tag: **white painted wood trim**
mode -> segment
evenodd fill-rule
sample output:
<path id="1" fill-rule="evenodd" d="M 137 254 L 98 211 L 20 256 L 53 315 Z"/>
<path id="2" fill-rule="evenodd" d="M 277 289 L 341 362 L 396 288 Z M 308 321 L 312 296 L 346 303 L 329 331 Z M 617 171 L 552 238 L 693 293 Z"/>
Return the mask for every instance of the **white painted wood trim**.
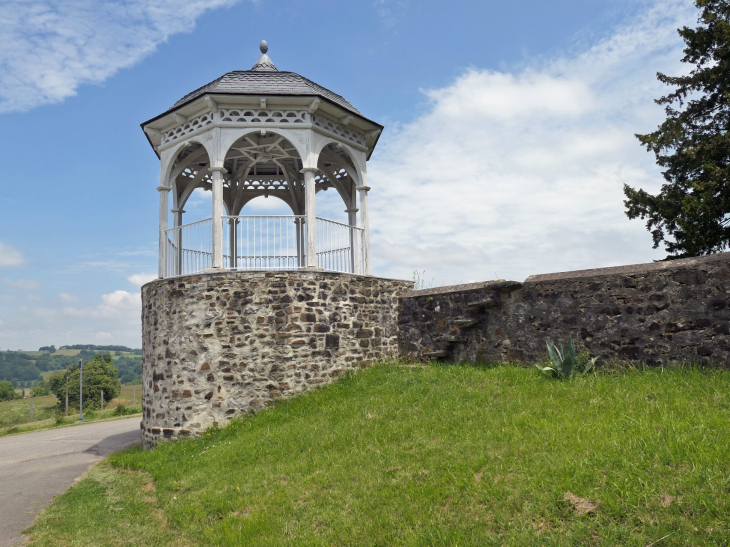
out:
<path id="1" fill-rule="evenodd" d="M 223 267 L 223 228 L 222 224 L 223 208 L 223 173 L 227 171 L 222 167 L 212 167 L 208 170 L 212 171 L 212 248 L 212 269 L 219 269 Z"/>
<path id="2" fill-rule="evenodd" d="M 159 207 L 159 240 L 158 263 L 158 278 L 164 278 L 167 274 L 167 236 L 166 231 L 168 228 L 168 211 L 169 193 L 173 187 L 165 186 L 158 186 L 157 189 L 159 193 L 160 200 Z"/>
<path id="3" fill-rule="evenodd" d="M 363 248 L 362 252 L 363 260 L 363 271 L 364 275 L 371 275 L 370 252 L 369 227 L 368 198 L 368 191 L 371 189 L 367 186 L 363 185 L 356 188 L 358 190 L 360 201 L 360 217 L 361 227 L 363 230 Z M 366 181 L 366 174 L 362 173 L 364 181 Z"/>
<path id="4" fill-rule="evenodd" d="M 306 267 L 317 267 L 317 262 L 316 251 L 317 247 L 316 242 L 316 201 L 315 178 L 315 172 L 318 170 L 314 168 L 305 168 L 300 171 L 304 174 L 305 192 L 305 216 L 307 241 L 306 242 Z"/>

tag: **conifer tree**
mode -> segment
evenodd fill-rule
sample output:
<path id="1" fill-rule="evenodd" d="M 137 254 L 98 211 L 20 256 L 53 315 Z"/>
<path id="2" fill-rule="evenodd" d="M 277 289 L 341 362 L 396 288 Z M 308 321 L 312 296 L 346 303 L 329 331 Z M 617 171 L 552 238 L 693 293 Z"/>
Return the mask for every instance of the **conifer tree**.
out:
<path id="1" fill-rule="evenodd" d="M 658 74 L 659 81 L 675 88 L 671 93 L 654 102 L 665 106 L 666 119 L 652 134 L 636 135 L 644 147 L 655 154 L 658 165 L 662 167 L 665 183 L 657 196 L 624 185 L 626 213 L 629 218 L 647 219 L 647 228 L 652 234 L 655 249 L 663 242 L 670 259 L 710 254 L 724 250 L 730 245 L 730 109 L 730 0 L 696 0 L 695 4 L 700 10 L 697 29 L 685 27 L 677 31 L 685 43 L 683 62 L 694 65 L 688 75 L 676 77 Z"/>

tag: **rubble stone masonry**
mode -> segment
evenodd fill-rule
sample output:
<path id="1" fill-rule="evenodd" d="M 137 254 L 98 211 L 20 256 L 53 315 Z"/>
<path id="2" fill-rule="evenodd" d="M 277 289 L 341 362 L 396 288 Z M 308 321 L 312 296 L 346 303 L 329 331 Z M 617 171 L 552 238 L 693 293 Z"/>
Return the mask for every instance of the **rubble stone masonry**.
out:
<path id="1" fill-rule="evenodd" d="M 546 340 L 562 344 L 572 336 L 580 347 L 586 346 L 593 355 L 603 359 L 620 359 L 649 364 L 656 364 L 688 361 L 730 367 L 730 252 L 710 256 L 646 264 L 532 276 L 524 282 L 497 281 L 413 291 L 402 298 L 399 322 L 399 345 L 401 355 L 419 355 L 453 361 L 505 361 L 535 363 L 546 351 Z"/>
<path id="2" fill-rule="evenodd" d="M 413 282 L 317 271 L 267 272 L 221 272 L 153 281 L 142 288 L 144 412 L 142 427 L 143 446 L 150 448 L 160 441 L 196 435 L 215 422 L 222 425 L 234 417 L 332 381 L 345 371 L 390 357 L 409 355 L 453 361 L 508 361 L 532 364 L 546 353 L 546 340 L 564 344 L 570 336 L 600 359 L 620 359 L 653 364 L 687 361 L 730 367 L 730 252 L 711 256 L 631 266 L 532 276 L 524 282 L 494 281 L 413 291 Z"/>
<path id="3" fill-rule="evenodd" d="M 397 354 L 397 315 L 399 295 L 412 289 L 412 282 L 316 271 L 286 272 L 220 272 L 153 281 L 142 288 L 143 360 L 143 378 L 144 384 L 142 434 L 144 447 L 150 448 L 163 439 L 169 440 L 197 434 L 215 422 L 222 426 L 231 418 L 330 382 L 344 372 Z"/>

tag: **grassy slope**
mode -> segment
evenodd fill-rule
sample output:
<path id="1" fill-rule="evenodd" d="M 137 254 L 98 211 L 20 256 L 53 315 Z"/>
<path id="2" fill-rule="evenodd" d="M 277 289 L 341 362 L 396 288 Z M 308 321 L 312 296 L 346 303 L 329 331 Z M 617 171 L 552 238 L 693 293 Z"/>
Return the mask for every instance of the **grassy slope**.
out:
<path id="1" fill-rule="evenodd" d="M 661 539 L 658 545 L 727 545 L 730 514 L 730 372 L 675 371 L 598 375 L 567 382 L 549 381 L 534 371 L 505 366 L 495 368 L 436 366 L 415 369 L 383 365 L 370 369 L 322 390 L 294 399 L 200 439 L 160 446 L 153 452 L 130 451 L 110 457 L 109 463 L 121 470 L 100 469 L 128 486 L 112 489 L 93 474 L 58 498 L 32 529 L 36 546 L 64 544 L 97 545 L 135 543 L 140 523 L 155 513 L 183 544 L 216 545 L 644 545 Z M 564 498 L 566 491 L 598 503 L 598 510 L 580 517 Z M 153 478 L 156 494 L 132 509 L 141 494 L 130 470 Z M 88 508 L 86 491 L 99 493 Z M 156 544 L 173 544 L 162 537 Z"/>
<path id="2" fill-rule="evenodd" d="M 17 433 L 40 429 L 46 429 L 59 424 L 55 424 L 55 412 L 58 404 L 54 395 L 41 397 L 36 397 L 0 402 L 0 437 L 9 433 Z M 120 403 L 128 407 L 132 407 L 133 399 L 133 387 L 136 387 L 136 411 L 141 413 L 141 401 L 142 385 L 133 386 L 122 386 L 119 397 L 105 403 L 105 412 L 96 411 L 94 416 L 90 416 L 85 412 L 85 421 L 89 421 L 108 418 L 112 415 L 114 407 Z M 29 425 L 30 402 L 34 402 L 34 423 Z M 78 420 L 78 408 L 75 415 L 71 409 L 71 416 L 65 420 L 65 424 Z M 20 424 L 21 426 L 11 431 L 6 428 Z"/>
<path id="3" fill-rule="evenodd" d="M 74 350 L 57 350 L 56 353 L 60 355 L 69 356 L 74 356 L 79 354 L 81 350 L 76 349 Z"/>
<path id="4" fill-rule="evenodd" d="M 51 418 L 56 407 L 56 400 L 55 396 L 51 395 L 50 396 L 36 397 L 6 401 L 0 402 L 0 428 L 18 423 L 25 423 L 29 421 L 30 405 L 32 401 L 34 405 L 34 420 L 43 420 Z"/>

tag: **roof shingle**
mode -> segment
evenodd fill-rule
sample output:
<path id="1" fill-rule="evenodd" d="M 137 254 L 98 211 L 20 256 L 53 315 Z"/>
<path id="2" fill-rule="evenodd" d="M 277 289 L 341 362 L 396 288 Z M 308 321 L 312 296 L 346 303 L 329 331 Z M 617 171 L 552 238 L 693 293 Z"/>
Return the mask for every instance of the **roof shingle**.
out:
<path id="1" fill-rule="evenodd" d="M 282 72 L 274 70 L 263 71 L 236 71 L 230 72 L 185 96 L 174 104 L 168 111 L 173 110 L 207 93 L 226 94 L 261 95 L 287 95 L 320 96 L 345 109 L 357 115 L 362 115 L 356 108 L 341 96 L 293 72 Z"/>

